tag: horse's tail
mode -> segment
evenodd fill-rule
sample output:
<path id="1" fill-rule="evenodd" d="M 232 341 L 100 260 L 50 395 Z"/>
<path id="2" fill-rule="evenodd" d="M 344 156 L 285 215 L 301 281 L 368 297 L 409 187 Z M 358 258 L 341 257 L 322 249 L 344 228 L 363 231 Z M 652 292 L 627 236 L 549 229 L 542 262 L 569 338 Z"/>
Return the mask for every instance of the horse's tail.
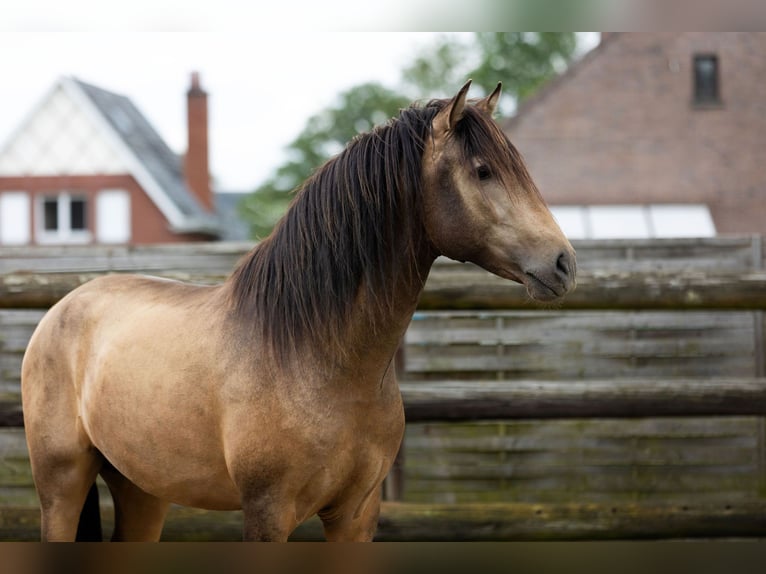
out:
<path id="1" fill-rule="evenodd" d="M 76 537 L 76 541 L 102 541 L 102 531 L 98 488 L 95 481 L 89 491 L 80 515 Z"/>

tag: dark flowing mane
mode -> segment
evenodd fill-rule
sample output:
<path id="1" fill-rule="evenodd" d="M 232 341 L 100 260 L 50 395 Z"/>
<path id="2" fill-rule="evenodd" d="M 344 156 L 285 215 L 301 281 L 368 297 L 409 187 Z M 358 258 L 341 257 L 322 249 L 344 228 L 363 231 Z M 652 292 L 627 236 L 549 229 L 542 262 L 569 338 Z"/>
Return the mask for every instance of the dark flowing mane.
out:
<path id="1" fill-rule="evenodd" d="M 448 100 L 434 100 L 423 106 L 414 105 L 401 111 L 398 117 L 356 138 L 338 155 L 319 168 L 299 189 L 290 207 L 273 232 L 246 257 L 231 277 L 234 311 L 239 319 L 256 329 L 279 358 L 299 349 L 308 341 L 338 348 L 354 303 L 361 288 L 375 313 L 384 314 L 394 306 L 394 282 L 415 278 L 417 250 L 423 239 L 421 188 L 422 157 L 433 119 Z M 463 142 L 464 156 L 469 157 L 487 150 L 502 148 L 504 153 L 484 160 L 508 170 L 518 155 L 496 124 L 473 108 L 466 107 L 466 113 L 455 135 Z"/>

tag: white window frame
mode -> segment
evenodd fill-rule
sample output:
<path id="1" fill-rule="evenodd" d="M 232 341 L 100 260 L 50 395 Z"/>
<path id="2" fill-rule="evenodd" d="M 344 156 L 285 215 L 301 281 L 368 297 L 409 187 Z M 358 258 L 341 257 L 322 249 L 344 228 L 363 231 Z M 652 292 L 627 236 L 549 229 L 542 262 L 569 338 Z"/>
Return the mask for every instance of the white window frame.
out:
<path id="1" fill-rule="evenodd" d="M 86 244 L 92 241 L 92 232 L 87 227 L 89 212 L 93 207 L 91 199 L 86 195 L 62 191 L 64 192 L 39 194 L 36 199 L 35 212 L 35 223 L 36 241 L 40 244 Z M 72 199 L 84 199 L 86 207 L 86 230 L 71 230 L 71 203 Z M 45 229 L 45 201 L 56 198 L 58 205 L 58 228 L 54 231 Z"/>

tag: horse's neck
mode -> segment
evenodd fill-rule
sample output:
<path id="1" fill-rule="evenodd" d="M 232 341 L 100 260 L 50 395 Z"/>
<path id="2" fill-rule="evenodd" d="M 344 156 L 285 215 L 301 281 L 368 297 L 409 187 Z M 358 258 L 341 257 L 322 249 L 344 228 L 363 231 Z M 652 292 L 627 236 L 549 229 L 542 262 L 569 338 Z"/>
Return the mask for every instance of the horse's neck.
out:
<path id="1" fill-rule="evenodd" d="M 428 249 L 424 247 L 418 255 L 415 270 L 402 269 L 394 285 L 393 306 L 382 314 L 375 311 L 375 307 L 365 300 L 364 289 L 360 289 L 347 333 L 347 347 L 346 360 L 370 374 L 379 373 L 388 369 L 416 309 L 417 303 L 434 260 Z"/>

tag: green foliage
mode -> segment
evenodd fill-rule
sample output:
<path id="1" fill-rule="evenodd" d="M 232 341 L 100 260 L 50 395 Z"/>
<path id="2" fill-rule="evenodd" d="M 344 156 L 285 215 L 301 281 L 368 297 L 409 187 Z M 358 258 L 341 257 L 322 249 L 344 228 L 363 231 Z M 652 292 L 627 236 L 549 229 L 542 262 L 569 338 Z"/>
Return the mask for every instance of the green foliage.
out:
<path id="1" fill-rule="evenodd" d="M 494 88 L 499 78 L 503 81 L 505 92 L 521 100 L 532 94 L 545 82 L 564 70 L 569 62 L 576 47 L 576 38 L 574 33 L 544 32 L 537 33 L 512 32 L 508 33 L 477 33 L 477 40 L 483 57 L 480 64 L 471 72 L 476 82 L 488 91 Z"/>
<path id="2" fill-rule="evenodd" d="M 396 92 L 377 83 L 368 83 L 353 87 L 340 95 L 335 105 L 321 111 L 309 119 L 303 131 L 288 147 L 288 160 L 263 184 L 240 202 L 240 213 L 250 224 L 253 238 L 262 238 L 268 235 L 289 204 L 293 191 L 318 167 L 344 147 L 354 136 L 388 120 L 415 99 L 451 96 L 469 77 L 474 81 L 473 96 L 486 95 L 494 89 L 498 81 L 503 81 L 503 99 L 500 104 L 500 113 L 507 113 L 519 101 L 529 96 L 543 83 L 565 68 L 571 59 L 576 47 L 575 33 L 480 32 L 469 36 L 442 35 L 432 46 L 427 46 L 403 72 L 403 89 Z"/>
<path id="3" fill-rule="evenodd" d="M 478 94 L 477 86 L 482 89 L 485 95 L 491 92 L 499 81 L 503 81 L 503 100 L 500 107 L 501 112 L 513 109 L 514 104 L 529 96 L 545 82 L 565 69 L 572 58 L 576 47 L 576 35 L 572 33 L 544 32 L 477 32 L 470 41 L 459 41 L 450 36 L 441 36 L 434 45 L 427 48 L 403 73 L 404 80 L 409 87 L 432 95 L 449 96 L 469 77 L 473 80 L 472 94 Z"/>

